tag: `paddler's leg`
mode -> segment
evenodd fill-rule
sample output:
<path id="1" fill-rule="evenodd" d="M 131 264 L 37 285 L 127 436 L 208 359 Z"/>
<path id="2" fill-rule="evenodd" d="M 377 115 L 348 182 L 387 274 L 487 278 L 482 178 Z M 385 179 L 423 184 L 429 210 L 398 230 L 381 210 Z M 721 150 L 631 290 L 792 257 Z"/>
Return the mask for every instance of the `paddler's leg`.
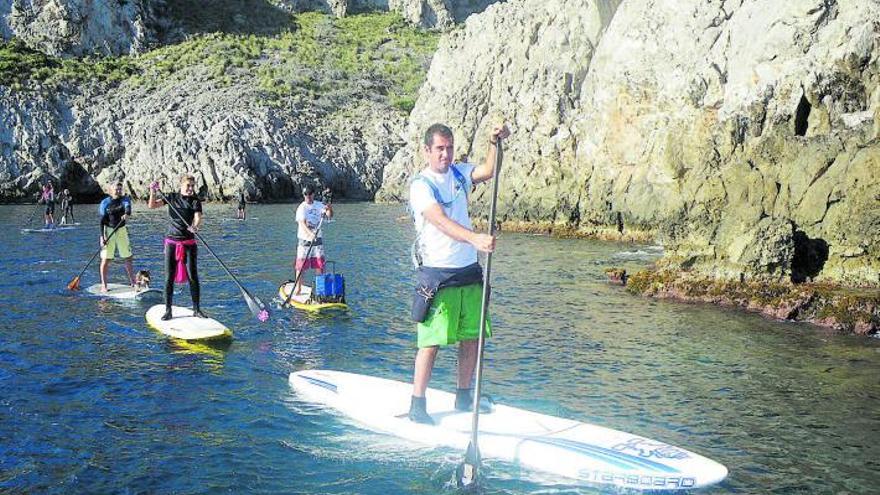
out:
<path id="1" fill-rule="evenodd" d="M 108 268 L 110 261 L 113 257 L 114 251 L 114 246 L 109 242 L 113 240 L 109 238 L 101 250 L 100 255 L 99 273 L 101 282 L 101 292 L 108 292 L 107 280 Z"/>
<path id="2" fill-rule="evenodd" d="M 411 407 L 408 415 L 409 419 L 417 423 L 430 424 L 434 424 L 433 420 L 428 414 L 426 410 L 426 402 L 425 393 L 432 374 L 432 372 L 439 346 L 432 346 L 419 348 L 416 356 L 414 368 L 413 389 L 411 400 Z"/>
<path id="3" fill-rule="evenodd" d="M 99 271 L 101 283 L 101 292 L 108 292 L 107 279 L 108 268 L 110 260 L 103 256 L 103 251 L 99 267 Z"/>
<path id="4" fill-rule="evenodd" d="M 482 308 L 482 284 L 475 284 L 459 288 L 460 313 L 459 314 L 456 338 L 459 342 L 457 385 L 455 407 L 458 411 L 471 411 L 473 407 L 473 391 L 472 386 L 478 353 L 480 321 L 480 315 Z M 487 315 L 486 330 L 486 337 L 491 336 L 491 328 Z"/>
<path id="5" fill-rule="evenodd" d="M 130 256 L 125 259 L 125 269 L 129 278 L 131 287 L 135 287 L 136 283 L 134 274 L 133 265 L 133 258 L 134 257 Z"/>
<path id="6" fill-rule="evenodd" d="M 200 284 L 198 276 L 197 263 L 197 245 L 186 246 L 187 271 L 193 308 L 193 316 L 206 318 L 206 315 L 200 310 Z"/>
<path id="7" fill-rule="evenodd" d="M 165 282 L 164 295 L 166 310 L 161 320 L 170 320 L 172 317 L 172 300 L 174 285 L 174 280 L 177 263 L 175 257 L 175 249 L 173 245 L 169 245 L 165 244 Z"/>
<path id="8" fill-rule="evenodd" d="M 129 236 L 127 231 L 127 227 L 123 226 L 119 230 L 113 240 L 115 245 L 118 250 L 120 257 L 124 259 L 124 265 L 131 285 L 133 288 L 136 284 L 133 267 L 133 256 Z"/>

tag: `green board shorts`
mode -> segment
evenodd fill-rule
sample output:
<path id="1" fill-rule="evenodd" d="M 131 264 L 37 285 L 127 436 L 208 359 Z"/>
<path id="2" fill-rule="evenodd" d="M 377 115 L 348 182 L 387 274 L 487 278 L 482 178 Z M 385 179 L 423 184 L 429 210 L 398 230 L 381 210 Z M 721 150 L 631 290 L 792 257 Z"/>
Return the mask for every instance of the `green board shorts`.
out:
<path id="1" fill-rule="evenodd" d="M 482 301 L 482 284 L 477 284 L 460 287 L 450 287 L 439 290 L 433 300 L 425 321 L 417 324 L 418 341 L 417 346 L 421 348 L 436 346 L 451 345 L 461 341 L 475 340 L 479 338 L 480 317 Z M 486 329 L 486 337 L 491 337 L 490 323 L 487 314 Z"/>
<path id="2" fill-rule="evenodd" d="M 101 259 L 114 260 L 114 253 L 118 252 L 120 258 L 127 259 L 132 257 L 131 245 L 126 226 L 121 226 L 114 235 L 107 240 L 107 242 L 100 252 Z M 112 231 L 109 227 L 105 227 L 105 235 L 109 235 Z"/>

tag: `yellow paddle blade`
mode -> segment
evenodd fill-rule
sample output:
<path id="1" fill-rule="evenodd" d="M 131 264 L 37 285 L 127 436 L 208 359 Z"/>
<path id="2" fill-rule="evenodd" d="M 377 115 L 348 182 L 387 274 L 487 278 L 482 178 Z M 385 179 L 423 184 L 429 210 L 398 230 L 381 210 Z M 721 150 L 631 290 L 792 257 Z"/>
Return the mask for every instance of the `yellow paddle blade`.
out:
<path id="1" fill-rule="evenodd" d="M 78 276 L 71 280 L 71 281 L 67 286 L 69 290 L 75 291 L 80 289 L 79 280 L 80 282 L 80 277 Z"/>

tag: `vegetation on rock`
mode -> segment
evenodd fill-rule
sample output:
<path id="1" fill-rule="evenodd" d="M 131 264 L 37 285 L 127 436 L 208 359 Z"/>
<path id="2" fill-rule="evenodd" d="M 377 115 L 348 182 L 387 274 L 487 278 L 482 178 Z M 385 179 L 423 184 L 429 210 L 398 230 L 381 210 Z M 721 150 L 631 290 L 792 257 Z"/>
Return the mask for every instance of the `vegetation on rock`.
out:
<path id="1" fill-rule="evenodd" d="M 626 282 L 627 290 L 634 294 L 692 302 L 705 302 L 738 307 L 758 312 L 779 319 L 810 322 L 842 331 L 865 335 L 877 333 L 880 328 L 880 291 L 873 289 L 848 288 L 829 283 L 775 283 L 710 279 L 683 271 L 669 270 L 643 270 L 629 276 Z"/>
<path id="2" fill-rule="evenodd" d="M 251 82 L 265 93 L 269 104 L 279 105 L 287 97 L 307 99 L 323 106 L 334 106 L 340 100 L 355 94 L 371 94 L 374 99 L 386 99 L 403 113 L 411 110 L 437 42 L 438 35 L 409 26 L 397 13 L 369 13 L 338 19 L 320 13 L 306 13 L 290 17 L 285 29 L 273 34 L 252 34 L 221 31 L 195 35 L 180 43 L 159 48 L 138 57 L 116 57 L 80 60 L 48 56 L 28 48 L 16 40 L 0 44 L 0 84 L 18 91 L 39 87 L 36 83 L 52 85 L 64 82 L 100 81 L 132 85 L 152 89 L 175 83 L 194 76 L 211 79 L 218 87 Z"/>

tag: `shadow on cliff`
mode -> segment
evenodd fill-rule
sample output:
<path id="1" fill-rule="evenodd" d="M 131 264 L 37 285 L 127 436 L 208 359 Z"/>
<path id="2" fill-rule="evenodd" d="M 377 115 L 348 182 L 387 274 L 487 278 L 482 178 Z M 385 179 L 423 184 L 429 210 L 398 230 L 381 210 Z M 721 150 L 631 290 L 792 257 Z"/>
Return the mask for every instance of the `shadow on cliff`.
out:
<path id="1" fill-rule="evenodd" d="M 809 238 L 804 231 L 796 230 L 794 233 L 794 256 L 792 260 L 792 282 L 798 283 L 810 281 L 816 277 L 822 270 L 829 256 L 829 246 L 826 241 L 820 238 L 814 239 Z"/>
<path id="2" fill-rule="evenodd" d="M 165 7 L 166 15 L 181 26 L 189 34 L 216 33 L 272 35 L 294 30 L 295 26 L 292 14 L 266 0 L 167 0 Z"/>

